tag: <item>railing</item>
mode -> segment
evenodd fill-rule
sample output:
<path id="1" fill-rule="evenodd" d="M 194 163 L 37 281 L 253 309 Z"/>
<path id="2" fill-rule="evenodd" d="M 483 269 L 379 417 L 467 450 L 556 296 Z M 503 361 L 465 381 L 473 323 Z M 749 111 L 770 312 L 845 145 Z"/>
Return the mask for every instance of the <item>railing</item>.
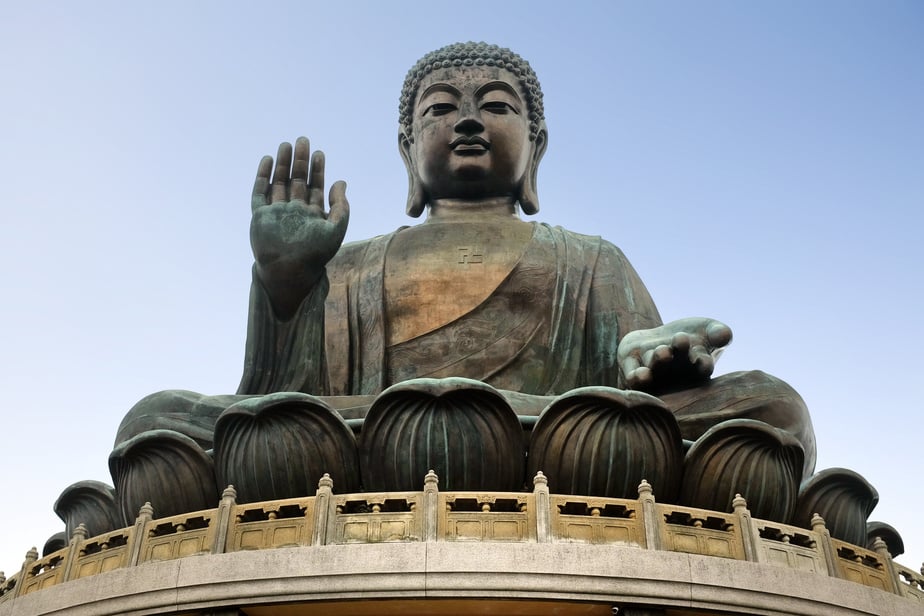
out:
<path id="1" fill-rule="evenodd" d="M 532 493 L 466 492 L 439 492 L 436 474 L 427 474 L 422 492 L 334 494 L 332 481 L 326 474 L 320 481 L 316 496 L 238 505 L 233 487 L 225 489 L 217 508 L 155 520 L 150 504 L 143 506 L 133 526 L 88 539 L 84 525 L 78 526 L 66 547 L 42 558 L 31 549 L 19 573 L 6 580 L 0 573 L 0 602 L 74 580 L 151 561 L 169 560 L 198 555 L 288 547 L 364 543 L 454 541 L 610 544 L 758 562 L 846 580 L 924 602 L 924 576 L 893 562 L 884 542 L 877 540 L 872 551 L 832 538 L 819 515 L 814 517 L 811 530 L 751 518 L 744 498 L 736 497 L 731 514 L 657 503 L 649 483 L 641 481 L 638 500 L 550 494 L 544 474 L 536 474 Z"/>

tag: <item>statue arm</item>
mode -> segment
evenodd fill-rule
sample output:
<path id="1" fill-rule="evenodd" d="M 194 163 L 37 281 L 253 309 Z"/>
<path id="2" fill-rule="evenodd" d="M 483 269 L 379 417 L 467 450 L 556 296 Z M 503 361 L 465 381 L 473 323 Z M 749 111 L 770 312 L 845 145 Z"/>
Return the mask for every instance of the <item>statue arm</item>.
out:
<path id="1" fill-rule="evenodd" d="M 317 395 L 326 395 L 328 391 L 324 342 L 324 305 L 329 287 L 326 273 L 316 282 L 290 318 L 283 320 L 278 317 L 269 296 L 260 279 L 255 266 L 251 288 L 243 375 L 237 393 L 242 394 L 263 394 L 281 391 L 301 391 Z"/>
<path id="2" fill-rule="evenodd" d="M 625 388 L 625 380 L 617 360 L 618 347 L 622 338 L 630 331 L 644 330 L 660 326 L 662 322 L 658 311 L 647 289 L 634 268 L 620 249 L 606 241 L 601 240 L 591 285 L 586 338 L 587 372 L 584 379 L 586 384 Z"/>
<path id="3" fill-rule="evenodd" d="M 255 259 L 250 299 L 244 372 L 238 392 L 244 394 L 260 394 L 278 391 L 302 391 L 322 396 L 328 390 L 324 366 L 324 304 L 329 287 L 325 268 L 342 244 L 349 218 L 349 206 L 345 196 L 345 183 L 337 182 L 330 188 L 330 211 L 325 213 L 323 192 L 325 159 L 321 151 L 310 154 L 309 140 L 300 136 L 293 149 L 290 143 L 280 144 L 275 164 L 272 157 L 266 156 L 260 161 L 252 195 L 251 243 Z"/>

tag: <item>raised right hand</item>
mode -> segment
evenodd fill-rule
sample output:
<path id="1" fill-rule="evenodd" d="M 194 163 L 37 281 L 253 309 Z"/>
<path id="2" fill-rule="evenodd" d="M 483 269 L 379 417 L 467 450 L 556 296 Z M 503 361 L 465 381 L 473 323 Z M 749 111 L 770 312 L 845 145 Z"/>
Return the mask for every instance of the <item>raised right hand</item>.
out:
<path id="1" fill-rule="evenodd" d="M 309 163 L 310 146 L 307 138 L 299 137 L 295 142 L 294 159 L 292 144 L 280 143 L 274 172 L 272 157 L 266 156 L 260 161 L 254 185 L 252 201 L 251 243 L 257 266 L 257 272 L 269 295 L 278 316 L 288 319 L 323 273 L 325 266 L 336 253 L 342 243 L 349 221 L 349 206 L 345 194 L 346 184 L 340 180 L 330 187 L 330 212 L 325 212 L 323 191 L 324 183 L 324 154 L 320 150 L 311 154 Z"/>

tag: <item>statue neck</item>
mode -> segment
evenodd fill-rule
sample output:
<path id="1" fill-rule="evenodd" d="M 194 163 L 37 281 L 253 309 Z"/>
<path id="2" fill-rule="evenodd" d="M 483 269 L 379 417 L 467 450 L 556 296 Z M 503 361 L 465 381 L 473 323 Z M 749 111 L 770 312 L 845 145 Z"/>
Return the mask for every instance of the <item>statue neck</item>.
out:
<path id="1" fill-rule="evenodd" d="M 447 222 L 467 222 L 472 221 L 481 222 L 500 219 L 510 219 L 519 220 L 519 208 L 515 199 L 508 197 L 496 197 L 496 198 L 474 199 L 438 199 L 430 202 L 426 223 Z"/>

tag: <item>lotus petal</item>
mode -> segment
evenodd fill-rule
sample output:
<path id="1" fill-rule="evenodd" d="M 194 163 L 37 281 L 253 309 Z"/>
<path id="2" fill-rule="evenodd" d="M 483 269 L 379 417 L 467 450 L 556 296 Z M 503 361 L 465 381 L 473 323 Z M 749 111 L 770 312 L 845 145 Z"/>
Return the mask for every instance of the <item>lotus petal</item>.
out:
<path id="1" fill-rule="evenodd" d="M 720 511 L 731 511 L 736 493 L 744 496 L 753 517 L 784 523 L 791 522 L 804 462 L 804 451 L 797 438 L 784 431 L 757 420 L 735 419 L 717 424 L 696 440 L 686 455 L 680 503 L 687 506 Z"/>
<path id="2" fill-rule="evenodd" d="M 366 417 L 360 436 L 360 457 L 364 489 L 371 491 L 396 491 L 419 490 L 424 476 L 433 469 L 440 478 L 441 489 L 510 491 L 521 489 L 524 483 L 525 451 L 523 431 L 516 415 L 500 393 L 489 385 L 470 379 L 450 378 L 446 379 L 413 379 L 388 388 L 374 401 Z"/>
<path id="3" fill-rule="evenodd" d="M 218 499 L 213 460 L 192 438 L 171 430 L 161 429 L 148 431 L 135 436 L 117 445 L 110 455 L 109 466 L 116 488 L 117 500 L 122 520 L 121 526 L 127 526 L 133 523 L 141 506 L 147 502 L 151 503 L 158 517 L 167 517 L 214 507 Z"/>
<path id="4" fill-rule="evenodd" d="M 653 487 L 660 500 L 670 502 L 676 497 L 681 475 L 683 448 L 679 427 L 673 415 L 659 399 L 643 393 L 603 387 L 587 387 L 574 390 L 559 397 L 543 410 L 532 433 L 529 457 L 529 473 L 543 472 L 547 476 L 550 489 L 559 493 L 635 499 L 640 481 L 646 479 Z"/>
<path id="5" fill-rule="evenodd" d="M 237 491 L 237 499 L 240 503 L 299 497 L 314 493 L 319 479 L 326 473 L 332 477 L 341 493 L 359 490 L 359 470 L 355 436 L 340 414 L 318 398 L 300 393 L 284 392 L 242 400 L 227 408 L 218 418 L 215 430 L 215 458 L 216 474 L 220 485 L 234 485 Z"/>

